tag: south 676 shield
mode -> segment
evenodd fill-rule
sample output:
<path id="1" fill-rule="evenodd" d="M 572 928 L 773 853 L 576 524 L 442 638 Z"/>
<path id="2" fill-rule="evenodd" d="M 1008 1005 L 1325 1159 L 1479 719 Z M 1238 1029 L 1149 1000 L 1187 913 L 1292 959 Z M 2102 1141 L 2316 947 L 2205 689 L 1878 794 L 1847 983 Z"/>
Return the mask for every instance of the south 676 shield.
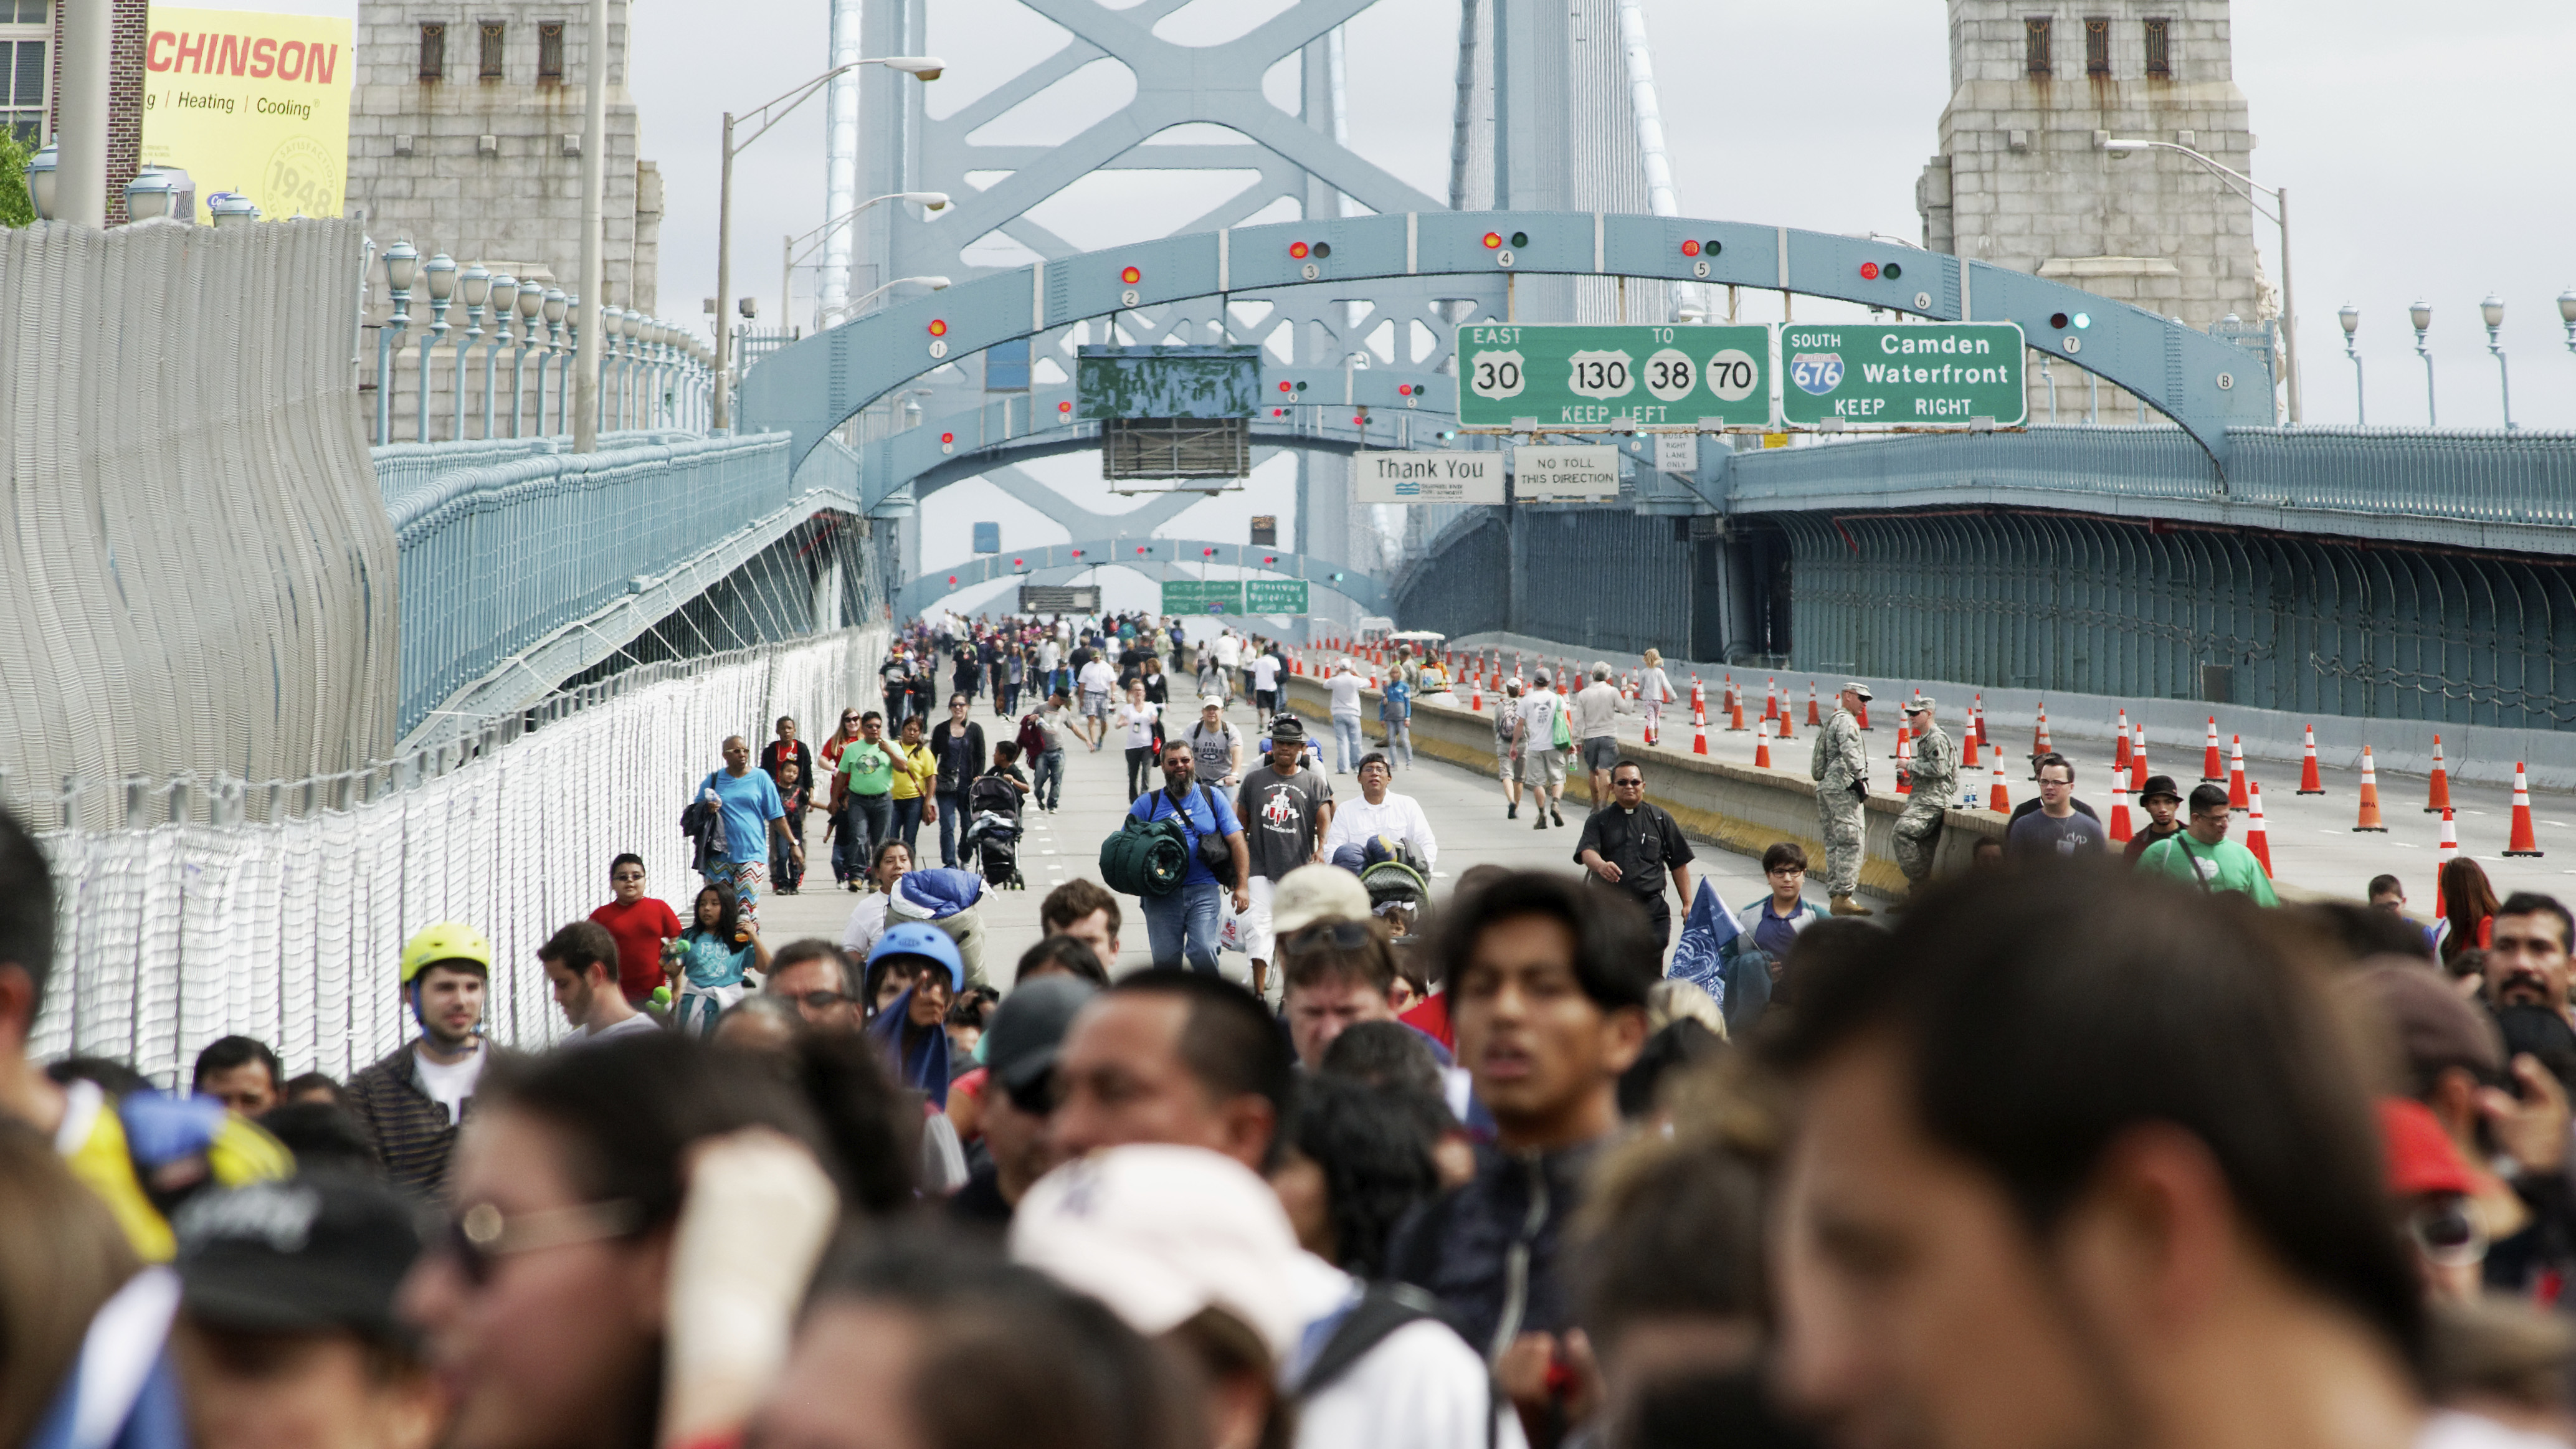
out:
<path id="1" fill-rule="evenodd" d="M 1844 360 L 1839 353 L 1806 353 L 1794 355 L 1789 361 L 1788 374 L 1795 385 L 1810 395 L 1825 396 L 1836 390 L 1844 377 Z"/>

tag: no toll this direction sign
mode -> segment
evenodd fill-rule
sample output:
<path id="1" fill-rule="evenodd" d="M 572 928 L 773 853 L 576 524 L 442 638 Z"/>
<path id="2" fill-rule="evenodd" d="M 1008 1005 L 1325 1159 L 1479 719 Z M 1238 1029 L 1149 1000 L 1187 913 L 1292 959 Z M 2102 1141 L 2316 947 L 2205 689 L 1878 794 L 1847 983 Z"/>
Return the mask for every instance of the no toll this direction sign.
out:
<path id="1" fill-rule="evenodd" d="M 1789 425 L 1814 425 L 1833 417 L 1851 425 L 1903 427 L 1969 426 L 1974 419 L 1987 418 L 2004 427 L 2023 423 L 2027 409 L 2023 375 L 2024 341 L 2020 327 L 2010 323 L 1936 323 L 1907 325 L 1859 324 L 1788 325 L 1780 329 L 1783 417 Z"/>
<path id="2" fill-rule="evenodd" d="M 1481 324 L 1459 329 L 1459 421 L 1465 426 L 1507 426 L 1516 418 L 1534 417 L 1542 428 L 1601 427 L 1624 419 L 1643 426 L 1693 425 L 1710 418 L 1738 427 L 1767 425 L 1771 420 L 1771 351 L 1768 326 L 1606 326 Z"/>

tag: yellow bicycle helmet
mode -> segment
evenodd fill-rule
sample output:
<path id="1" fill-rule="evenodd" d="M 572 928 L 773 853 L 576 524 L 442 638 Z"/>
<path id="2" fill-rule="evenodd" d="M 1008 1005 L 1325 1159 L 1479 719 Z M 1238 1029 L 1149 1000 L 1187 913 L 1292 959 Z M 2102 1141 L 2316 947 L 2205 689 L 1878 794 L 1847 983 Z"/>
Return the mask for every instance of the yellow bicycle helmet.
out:
<path id="1" fill-rule="evenodd" d="M 495 960 L 489 938 L 478 928 L 460 922 L 443 922 L 423 929 L 412 937 L 405 947 L 401 957 L 400 982 L 407 987 L 430 965 L 449 962 L 466 962 L 482 967 L 488 976 Z"/>

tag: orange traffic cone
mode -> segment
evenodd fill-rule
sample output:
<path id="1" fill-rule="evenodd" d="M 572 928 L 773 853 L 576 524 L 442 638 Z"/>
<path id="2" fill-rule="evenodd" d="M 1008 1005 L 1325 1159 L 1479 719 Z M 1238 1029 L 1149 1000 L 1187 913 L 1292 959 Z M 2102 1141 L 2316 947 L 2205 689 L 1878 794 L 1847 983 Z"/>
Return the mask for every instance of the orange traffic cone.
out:
<path id="1" fill-rule="evenodd" d="M 1806 722 L 1810 727 L 1821 727 L 1823 721 L 1821 717 L 1816 683 L 1811 679 L 1809 705 Z"/>
<path id="2" fill-rule="evenodd" d="M 1982 695 L 1980 691 L 1976 696 L 1972 714 L 1973 724 L 1981 744 L 1990 751 L 1994 748 L 1988 728 L 1988 719 L 1982 705 Z"/>
<path id="3" fill-rule="evenodd" d="M 2232 811 L 2242 811 L 2248 808 L 2247 783 L 2241 739 L 2239 735 L 2231 736 L 2232 748 L 2229 777 L 2230 807 Z"/>
<path id="4" fill-rule="evenodd" d="M 2544 855 L 2537 843 L 2523 762 L 2517 762 L 2512 807 L 2510 843 L 2504 853 L 2509 857 L 2523 857 L 2538 858 Z"/>
<path id="5" fill-rule="evenodd" d="M 2437 813 L 2451 808 L 2451 802 L 2442 739 L 2437 733 L 2434 737 L 2434 753 L 2431 779 L 2425 813 Z"/>
<path id="6" fill-rule="evenodd" d="M 2109 842 L 2123 845 L 2133 838 L 2133 825 L 2126 780 L 2115 773 L 2114 799 L 2109 827 Z"/>
<path id="7" fill-rule="evenodd" d="M 1692 683 L 1691 702 L 1693 721 L 1695 725 L 1704 725 L 1706 717 L 1704 687 L 1698 676 L 1694 675 Z"/>
<path id="8" fill-rule="evenodd" d="M 2381 817 L 2373 755 L 2369 746 L 2365 745 L 2363 754 L 2358 819 L 2352 833 L 2388 833 Z"/>
<path id="9" fill-rule="evenodd" d="M 1783 717 L 1785 711 L 1781 704 L 1777 683 L 1775 675 L 1766 682 L 1766 701 L 1763 718 L 1776 721 Z"/>
<path id="10" fill-rule="evenodd" d="M 1889 758 L 1902 761 L 1911 757 L 1908 747 L 1910 725 L 1902 717 L 1897 729 L 1894 747 Z"/>
<path id="11" fill-rule="evenodd" d="M 2143 720 L 2132 726 L 2131 735 L 2130 765 L 2131 775 L 2130 788 L 2133 793 L 2142 795 L 2149 772 L 2145 749 Z"/>
<path id="12" fill-rule="evenodd" d="M 2203 782 L 2208 783 L 2222 782 L 2226 779 L 2225 766 L 2214 716 L 2208 718 L 2205 750 Z"/>
<path id="13" fill-rule="evenodd" d="M 2046 717 L 2044 699 L 2038 704 L 2034 735 L 2033 755 L 2037 756 L 2053 753 Z"/>
<path id="14" fill-rule="evenodd" d="M 2302 796 L 2324 794 L 2319 767 L 2313 729 L 2311 725 L 2306 727 L 2301 783 L 2296 793 Z"/>
<path id="15" fill-rule="evenodd" d="M 1741 732 L 1746 729 L 1745 714 L 1741 693 L 1737 693 L 1731 708 L 1731 722 L 1728 729 L 1733 732 Z"/>
<path id="16" fill-rule="evenodd" d="M 2460 851 L 2452 808 L 2445 806 L 2441 812 L 2442 819 L 2441 836 L 2437 849 L 2433 915 L 2439 920 L 2447 915 L 2443 886 L 2449 864 L 2458 857 Z"/>
<path id="17" fill-rule="evenodd" d="M 2250 783 L 2250 814 L 2246 842 L 2247 848 L 2259 862 L 2268 880 L 2274 873 L 2261 801 L 2259 783 Z"/>
<path id="18" fill-rule="evenodd" d="M 1974 768 L 1980 764 L 1978 736 L 1973 712 L 1965 727 L 1962 748 L 1961 764 L 1963 768 Z"/>
<path id="19" fill-rule="evenodd" d="M 2001 757 L 1997 756 L 1994 761 L 1988 808 L 1996 813 L 2008 815 L 2011 807 Z"/>
<path id="20" fill-rule="evenodd" d="M 1789 705 L 1785 693 L 1777 719 L 1773 722 L 1775 737 L 1783 741 L 1790 740 L 1794 736 L 1793 721 L 1794 711 Z"/>
<path id="21" fill-rule="evenodd" d="M 1706 757 L 1708 751 L 1705 720 L 1694 721 L 1694 730 L 1693 753 Z"/>
<path id="22" fill-rule="evenodd" d="M 2115 754 L 2112 766 L 2113 771 L 2119 772 L 2128 770 L 2130 751 L 2129 726 L 2124 707 L 2119 712 L 2115 741 Z"/>
<path id="23" fill-rule="evenodd" d="M 1861 707 L 1858 713 L 1858 728 L 1865 732 L 1871 732 L 1875 729 L 1869 721 L 1868 702 L 1865 698 L 1861 703 Z"/>
<path id="24" fill-rule="evenodd" d="M 1910 796 L 1912 792 L 1910 773 L 1913 753 L 1905 726 L 1900 726 L 1897 736 L 1896 761 L 1896 794 L 1900 796 Z"/>
<path id="25" fill-rule="evenodd" d="M 1480 681 L 1471 688 L 1471 712 L 1482 712 L 1482 687 Z M 1652 733 L 1650 720 L 1648 743 L 1652 743 L 1651 735 Z"/>
<path id="26" fill-rule="evenodd" d="M 1756 768 L 1768 769 L 1773 767 L 1770 749 L 1770 720 L 1760 721 L 1754 764 Z"/>

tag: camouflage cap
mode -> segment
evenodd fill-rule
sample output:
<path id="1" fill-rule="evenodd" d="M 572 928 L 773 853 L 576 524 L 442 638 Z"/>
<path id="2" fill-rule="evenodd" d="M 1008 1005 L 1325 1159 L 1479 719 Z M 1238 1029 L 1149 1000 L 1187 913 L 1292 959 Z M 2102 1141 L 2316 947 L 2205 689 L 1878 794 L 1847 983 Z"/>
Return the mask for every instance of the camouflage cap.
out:
<path id="1" fill-rule="evenodd" d="M 1848 681 L 1841 688 L 1841 692 L 1853 694 L 1865 702 L 1871 700 L 1875 697 L 1872 692 L 1866 685 L 1858 682 Z"/>
<path id="2" fill-rule="evenodd" d="M 1926 713 L 1935 711 L 1936 702 L 1932 697 L 1916 696 L 1903 707 L 1906 713 Z"/>

